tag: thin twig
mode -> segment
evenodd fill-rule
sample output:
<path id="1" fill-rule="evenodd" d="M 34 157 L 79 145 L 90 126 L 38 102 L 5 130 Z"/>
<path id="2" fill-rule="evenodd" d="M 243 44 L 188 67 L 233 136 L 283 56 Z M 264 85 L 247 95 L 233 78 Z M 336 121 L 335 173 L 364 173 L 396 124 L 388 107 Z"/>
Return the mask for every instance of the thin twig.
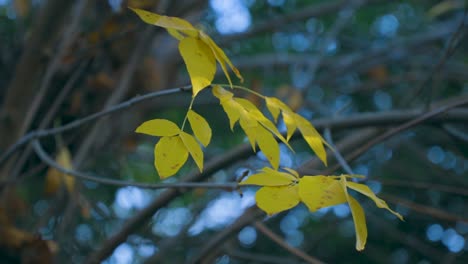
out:
<path id="1" fill-rule="evenodd" d="M 89 62 L 88 61 L 80 63 L 77 69 L 68 80 L 64 87 L 60 91 L 59 95 L 57 97 L 54 101 L 52 105 L 48 110 L 45 116 L 41 121 L 37 129 L 45 129 L 50 123 L 56 114 L 61 104 L 62 104 L 66 97 L 73 88 L 81 76 L 84 70 L 86 69 Z M 11 179 L 15 179 L 19 174 L 23 168 L 25 163 L 28 159 L 32 149 L 28 146 L 22 154 L 16 163 L 15 166 L 10 173 L 8 177 Z"/>
<path id="2" fill-rule="evenodd" d="M 0 140 L 0 149 L 6 149 L 13 142 L 22 136 L 20 133 L 22 122 L 32 101 L 37 90 L 35 88 L 39 75 L 43 70 L 44 51 L 48 48 L 63 24 L 62 22 L 74 1 L 52 0 L 54 1 L 46 1 L 41 7 L 35 19 L 31 25 L 29 36 L 25 39 L 22 56 L 17 61 L 14 75 L 11 80 L 3 99 L 3 104 L 0 111 L 4 119 L 0 123 L 0 129 L 2 133 Z M 3 171 L 1 177 L 5 176 L 7 172 Z"/>
<path id="3" fill-rule="evenodd" d="M 381 57 L 394 60 L 396 56 L 391 56 L 393 50 L 397 50 L 403 54 L 412 55 L 420 50 L 422 45 L 444 38 L 454 32 L 456 25 L 460 21 L 456 20 L 457 21 L 452 21 L 435 24 L 431 29 L 420 34 L 416 34 L 409 37 L 401 38 L 391 42 L 383 47 L 370 47 L 356 54 L 347 55 L 332 63 L 324 72 L 323 76 L 318 79 L 317 83 L 321 85 L 336 81 L 341 75 L 366 70 L 377 64 L 382 64 L 382 60 L 378 60 L 377 62 L 369 63 L 372 58 L 381 58 Z M 406 58 L 402 54 L 401 58 Z"/>
<path id="4" fill-rule="evenodd" d="M 428 119 L 441 114 L 453 108 L 459 107 L 464 105 L 468 103 L 468 98 L 464 98 L 456 101 L 443 106 L 437 108 L 427 113 L 422 115 L 388 131 L 385 133 L 371 140 L 350 154 L 347 158 L 348 162 L 353 160 L 360 156 L 363 153 L 375 145 L 397 134 L 423 122 Z M 328 172 L 332 171 L 336 171 L 341 165 L 339 164 L 327 170 L 325 174 L 329 174 Z"/>
<path id="5" fill-rule="evenodd" d="M 318 259 L 314 257 L 309 255 L 303 251 L 297 248 L 291 246 L 286 242 L 279 236 L 276 234 L 260 221 L 255 221 L 254 225 L 258 231 L 259 231 L 276 243 L 283 248 L 292 254 L 304 260 L 308 263 L 315 264 L 322 264 L 325 262 L 323 262 Z"/>
<path id="6" fill-rule="evenodd" d="M 192 214 L 192 218 L 182 229 L 176 236 L 168 238 L 158 242 L 158 251 L 150 257 L 145 260 L 143 264 L 161 263 L 163 259 L 167 257 L 170 252 L 170 250 L 175 248 L 180 245 L 181 241 L 186 241 L 188 233 L 190 229 L 199 219 L 201 213 L 207 208 L 207 204 L 203 203 L 194 205 L 196 207 L 191 209 Z"/>
<path id="7" fill-rule="evenodd" d="M 48 165 L 52 167 L 65 174 L 73 176 L 82 180 L 92 181 L 101 184 L 120 187 L 126 187 L 130 186 L 148 189 L 178 188 L 210 188 L 219 189 L 234 190 L 240 187 L 237 182 L 227 183 L 197 183 L 191 182 L 169 183 L 154 184 L 146 183 L 141 183 L 129 181 L 125 181 L 106 178 L 94 176 L 75 170 L 65 168 L 56 162 L 45 152 L 40 143 L 36 138 L 32 143 L 32 147 L 42 161 Z"/>
<path id="8" fill-rule="evenodd" d="M 222 38 L 219 42 L 220 45 L 224 45 L 247 38 L 260 35 L 259 34 L 267 32 L 271 30 L 277 30 L 287 25 L 291 25 L 292 22 L 308 19 L 312 17 L 317 17 L 325 15 L 336 12 L 340 10 L 345 6 L 349 4 L 349 0 L 338 0 L 336 1 L 327 1 L 320 4 L 312 5 L 304 8 L 298 9 L 298 12 L 291 13 L 265 21 L 259 24 L 245 32 L 237 34 L 235 34 Z M 381 2 L 381 0 L 364 0 L 363 3 L 375 4 Z"/>
<path id="9" fill-rule="evenodd" d="M 391 186 L 411 188 L 420 189 L 427 189 L 459 195 L 466 196 L 468 196 L 468 188 L 453 186 L 436 184 L 427 182 L 419 182 L 403 180 L 396 180 L 390 179 L 392 180 L 384 179 L 379 179 L 378 182 L 385 186 Z"/>
<path id="10" fill-rule="evenodd" d="M 466 30 L 465 25 L 465 20 L 467 16 L 467 8 L 465 8 L 464 13 L 460 22 L 458 26 L 450 38 L 448 43 L 437 63 L 431 70 L 427 75 L 427 76 L 417 87 L 414 92 L 412 96 L 407 97 L 408 99 L 403 102 L 404 105 L 410 102 L 420 95 L 424 88 L 424 87 L 428 87 L 429 90 L 428 97 L 426 104 L 426 107 L 429 107 L 430 102 L 432 98 L 433 88 L 433 81 L 431 84 L 431 81 L 435 76 L 442 68 L 450 57 L 452 56 L 459 45 L 460 35 Z"/>
<path id="11" fill-rule="evenodd" d="M 175 88 L 149 93 L 141 96 L 137 96 L 131 99 L 99 112 L 95 113 L 62 126 L 49 129 L 32 131 L 27 134 L 20 139 L 14 144 L 6 151 L 2 155 L 0 158 L 0 166 L 15 152 L 29 142 L 34 139 L 50 136 L 68 131 L 77 128 L 90 122 L 111 114 L 115 113 L 147 100 L 166 95 L 179 93 L 184 92 L 191 91 L 191 86 L 185 86 L 183 87 Z"/>
<path id="12" fill-rule="evenodd" d="M 355 174 L 347 162 L 344 158 L 341 153 L 334 144 L 331 134 L 331 130 L 328 128 L 327 127 L 324 131 L 324 136 L 329 145 L 333 148 L 333 151 L 332 152 L 338 162 L 345 171 L 348 174 L 353 175 Z"/>
<path id="13" fill-rule="evenodd" d="M 126 221 L 117 232 L 102 243 L 98 249 L 91 253 L 88 257 L 86 263 L 100 263 L 110 255 L 114 251 L 117 246 L 126 241 L 127 237 L 151 219 L 151 216 L 174 199 L 179 196 L 183 189 L 178 188 L 176 189 L 168 189 L 162 193 L 156 198 L 145 208 L 135 213 L 135 215 Z M 224 155 L 215 157 L 205 164 L 204 169 L 201 173 L 197 170 L 181 179 L 181 182 L 198 182 L 205 179 L 217 171 L 251 155 L 252 151 L 250 145 L 244 144 L 233 149 L 225 153 Z"/>
<path id="14" fill-rule="evenodd" d="M 198 263 L 211 263 L 206 260 L 214 258 L 217 253 L 220 246 L 232 235 L 259 218 L 265 214 L 261 211 L 254 205 L 246 209 L 244 213 L 236 219 L 236 221 L 229 226 L 225 228 L 212 237 L 206 242 L 195 257 L 191 259 L 189 263 L 193 264 Z"/>
<path id="15" fill-rule="evenodd" d="M 104 116 L 118 112 L 147 100 L 166 95 L 182 92 L 189 92 L 192 86 L 184 86 L 186 87 L 175 88 L 149 93 L 145 95 L 135 97 L 129 100 L 108 109 L 95 113 L 62 126 L 44 130 L 39 130 L 31 131 L 20 139 L 1 155 L 0 160 L 0 166 L 16 151 L 34 139 L 50 136 L 68 131 L 79 127 Z M 331 118 L 324 118 L 313 121 L 314 126 L 318 129 L 322 129 L 326 127 L 335 128 L 353 128 L 371 126 L 385 126 L 397 124 L 416 118 L 421 115 L 421 110 L 415 109 L 410 110 L 398 110 L 383 112 L 375 112 L 361 113 L 351 116 Z M 468 122 L 468 110 L 457 109 L 446 112 L 443 116 L 433 116 L 423 121 L 430 121 L 438 123 L 443 122 Z"/>
<path id="16" fill-rule="evenodd" d="M 60 44 L 55 51 L 55 55 L 50 62 L 44 75 L 37 93 L 32 103 L 29 108 L 20 128 L 19 134 L 22 135 L 28 130 L 42 103 L 44 98 L 51 87 L 51 82 L 59 69 L 64 56 L 69 49 L 75 39 L 81 19 L 89 2 L 84 0 L 76 2 L 71 15 L 70 22 L 63 33 Z"/>
<path id="17" fill-rule="evenodd" d="M 278 264 L 283 264 L 287 263 L 290 264 L 294 264 L 298 263 L 293 259 L 289 257 L 283 257 L 275 255 L 269 254 L 264 254 L 245 252 L 238 250 L 231 250 L 227 249 L 225 250 L 226 254 L 235 259 L 239 260 L 243 263 L 255 263 Z"/>
<path id="18" fill-rule="evenodd" d="M 440 250 L 434 247 L 426 242 L 419 239 L 414 235 L 409 234 L 405 232 L 400 231 L 400 229 L 391 224 L 389 224 L 385 221 L 382 221 L 382 218 L 376 216 L 371 212 L 366 212 L 369 222 L 376 226 L 378 229 L 383 231 L 386 237 L 396 240 L 399 244 L 407 246 L 408 248 L 412 248 L 423 256 L 430 258 L 434 263 L 439 263 L 442 255 Z M 369 250 L 364 251 L 368 252 Z"/>
<path id="19" fill-rule="evenodd" d="M 468 223 L 468 218 L 462 217 L 463 216 L 447 213 L 446 211 L 430 206 L 424 205 L 408 200 L 391 195 L 387 194 L 379 194 L 382 198 L 392 203 L 401 205 L 421 214 L 428 215 L 434 218 L 451 222 L 459 222 Z"/>
<path id="20" fill-rule="evenodd" d="M 138 42 L 134 48 L 122 73 L 118 81 L 118 84 L 104 104 L 103 110 L 112 108 L 115 105 L 122 101 L 130 88 L 136 70 L 142 59 L 147 52 L 147 48 L 150 44 L 155 32 L 160 29 L 149 26 L 147 26 L 140 36 Z M 105 132 L 105 124 L 109 120 L 99 119 L 92 127 L 80 143 L 79 147 L 74 156 L 73 163 L 75 166 L 79 167 L 87 156 L 90 149 L 96 145 L 96 139 L 102 135 L 104 129 Z"/>
<path id="21" fill-rule="evenodd" d="M 308 62 L 308 73 L 311 77 L 309 82 L 305 84 L 303 88 L 302 93 L 303 98 L 307 97 L 308 93 L 311 89 L 305 88 L 309 86 L 314 83 L 317 71 L 321 65 L 323 58 L 325 57 L 330 44 L 335 40 L 338 35 L 348 23 L 351 18 L 353 18 L 355 12 L 360 6 L 364 4 L 364 1 L 347 1 L 343 7 L 339 10 L 338 15 L 331 28 L 325 35 L 322 42 L 318 48 L 317 54 L 314 59 Z"/>
<path id="22" fill-rule="evenodd" d="M 443 124 L 442 126 L 444 130 L 452 136 L 467 143 L 468 143 L 468 133 L 463 131 L 455 126 L 454 126 L 450 124 Z"/>

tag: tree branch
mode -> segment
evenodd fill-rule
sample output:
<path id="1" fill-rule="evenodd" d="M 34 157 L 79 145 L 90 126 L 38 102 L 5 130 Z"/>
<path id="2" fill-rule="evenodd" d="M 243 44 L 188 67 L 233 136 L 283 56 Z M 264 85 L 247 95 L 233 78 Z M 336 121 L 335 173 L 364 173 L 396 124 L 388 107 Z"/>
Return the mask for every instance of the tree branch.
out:
<path id="1" fill-rule="evenodd" d="M 303 251 L 291 246 L 287 243 L 279 236 L 276 234 L 260 221 L 256 221 L 254 224 L 255 228 L 273 241 L 286 250 L 292 254 L 304 260 L 308 263 L 313 264 L 323 264 L 323 262 L 318 259 L 307 254 Z"/>
<path id="2" fill-rule="evenodd" d="M 468 104 L 468 97 L 463 97 L 463 98 L 439 107 L 418 117 L 406 122 L 399 126 L 394 128 L 379 136 L 374 138 L 361 147 L 357 149 L 348 156 L 346 160 L 349 162 L 355 159 L 373 146 L 401 132 L 419 124 L 431 118 L 441 114 L 453 108 L 459 107 Z M 328 174 L 338 169 L 340 165 L 331 168 L 326 171 L 325 174 Z"/>
<path id="3" fill-rule="evenodd" d="M 401 180 L 387 179 L 378 179 L 377 181 L 381 183 L 382 185 L 387 186 L 391 186 L 411 188 L 420 189 L 427 189 L 459 195 L 466 196 L 468 196 L 468 188 L 446 185 L 436 184 L 428 182 L 421 182 Z"/>
<path id="4" fill-rule="evenodd" d="M 434 82 L 431 82 L 437 73 L 441 71 L 442 68 L 450 57 L 454 54 L 455 51 L 458 47 L 461 42 L 461 36 L 467 31 L 465 26 L 468 21 L 465 21 L 468 15 L 466 6 L 461 20 L 456 28 L 456 29 L 448 41 L 448 43 L 442 53 L 442 54 L 437 62 L 427 74 L 425 79 L 418 85 L 411 96 L 405 97 L 408 99 L 403 102 L 403 105 L 407 104 L 416 98 L 422 92 L 424 87 L 428 87 L 429 91 L 426 106 L 429 106 L 431 100 L 433 96 L 433 90 Z"/>
<path id="5" fill-rule="evenodd" d="M 82 180 L 92 181 L 96 183 L 120 187 L 126 187 L 130 186 L 142 188 L 147 189 L 152 189 L 175 188 L 179 189 L 192 188 L 209 188 L 230 190 L 234 190 L 239 188 L 238 182 L 226 183 L 197 183 L 191 182 L 169 183 L 152 184 L 148 183 L 141 183 L 129 181 L 117 180 L 95 176 L 75 170 L 71 169 L 67 169 L 62 166 L 53 160 L 53 158 L 48 155 L 42 147 L 39 141 L 36 138 L 32 143 L 32 147 L 41 160 L 51 167 L 52 167 L 65 174 L 70 175 Z"/>
<path id="6" fill-rule="evenodd" d="M 429 206 L 416 203 L 402 198 L 396 197 L 392 195 L 386 194 L 379 194 L 382 198 L 392 203 L 401 205 L 421 214 L 428 215 L 438 219 L 444 220 L 452 222 L 457 222 L 468 223 L 468 218 L 461 216 L 453 214 L 447 213 L 446 211 L 436 208 Z"/>
<path id="7" fill-rule="evenodd" d="M 11 143 L 16 141 L 20 136 L 20 130 L 27 111 L 34 97 L 36 90 L 34 85 L 39 75 L 43 70 L 43 66 L 44 52 L 59 30 L 62 25 L 62 20 L 67 15 L 73 1 L 51 0 L 45 2 L 41 7 L 38 16 L 33 22 L 30 37 L 26 38 L 24 43 L 23 52 L 16 66 L 15 73 L 10 83 L 6 92 L 0 118 L 0 129 L 2 133 L 0 140 L 0 150 L 5 150 Z M 6 175 L 0 175 L 1 178 Z"/>
<path id="8" fill-rule="evenodd" d="M 79 127 L 107 115 L 115 113 L 147 100 L 166 95 L 182 92 L 187 92 L 191 91 L 191 86 L 183 86 L 185 87 L 175 88 L 159 91 L 136 97 L 105 110 L 95 113 L 62 126 L 50 129 L 31 131 L 20 139 L 1 155 L 0 160 L 0 166 L 16 151 L 34 139 L 50 136 L 68 131 Z M 328 127 L 336 129 L 343 128 L 353 128 L 371 126 L 387 126 L 402 123 L 417 117 L 421 114 L 422 110 L 414 109 L 409 110 L 398 110 L 383 112 L 372 112 L 355 114 L 350 116 L 329 118 L 323 118 L 313 121 L 314 126 L 318 129 L 322 129 Z M 455 109 L 446 112 L 443 116 L 433 116 L 423 121 L 425 122 L 439 123 L 448 122 L 468 122 L 468 110 L 460 109 Z"/>
<path id="9" fill-rule="evenodd" d="M 302 8 L 295 12 L 287 14 L 283 16 L 274 18 L 263 22 L 245 32 L 231 35 L 220 39 L 219 44 L 224 45 L 247 38 L 255 36 L 273 30 L 277 30 L 293 22 L 315 17 L 323 16 L 329 14 L 334 13 L 340 10 L 344 7 L 349 4 L 349 1 L 345 0 L 332 1 L 334 2 L 329 1 L 319 4 L 313 5 L 303 8 Z M 363 0 L 362 4 L 370 3 L 374 3 L 383 2 L 380 0 Z"/>
<path id="10" fill-rule="evenodd" d="M 99 263 L 108 257 L 116 247 L 125 241 L 129 235 L 146 223 L 156 211 L 165 206 L 176 197 L 178 197 L 183 190 L 177 189 L 168 189 L 152 201 L 148 206 L 137 213 L 131 218 L 126 221 L 116 234 L 113 235 L 101 244 L 101 247 L 90 255 L 86 263 Z M 235 148 L 221 156 L 214 158 L 205 164 L 204 172 L 199 173 L 198 170 L 183 178 L 180 182 L 194 182 L 201 181 L 213 174 L 215 172 L 235 162 L 251 155 L 252 151 L 250 145 L 245 144 Z"/>
<path id="11" fill-rule="evenodd" d="M 179 93 L 182 92 L 187 92 L 191 91 L 191 86 L 183 86 L 185 87 L 174 88 L 155 92 L 149 93 L 145 95 L 135 97 L 131 99 L 104 110 L 74 121 L 65 125 L 51 129 L 31 131 L 20 139 L 14 144 L 6 151 L 2 155 L 0 158 L 0 166 L 16 151 L 34 139 L 50 136 L 68 131 L 74 129 L 103 117 L 120 111 L 147 100 L 166 95 Z"/>
<path id="12" fill-rule="evenodd" d="M 207 241 L 194 258 L 190 260 L 190 263 L 210 263 L 206 260 L 213 258 L 218 250 L 219 246 L 223 244 L 231 235 L 257 219 L 261 216 L 266 215 L 261 211 L 254 205 L 246 209 L 244 213 L 239 217 L 237 219 L 233 224 L 214 235 L 209 241 Z"/>

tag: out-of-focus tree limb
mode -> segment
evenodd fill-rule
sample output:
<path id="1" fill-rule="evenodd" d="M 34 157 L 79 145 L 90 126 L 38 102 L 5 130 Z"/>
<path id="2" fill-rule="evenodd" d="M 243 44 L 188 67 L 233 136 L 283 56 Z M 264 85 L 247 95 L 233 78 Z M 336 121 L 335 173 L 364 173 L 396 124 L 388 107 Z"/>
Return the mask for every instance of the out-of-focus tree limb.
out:
<path id="1" fill-rule="evenodd" d="M 392 203 L 401 205 L 421 214 L 425 214 L 438 219 L 456 223 L 456 222 L 460 222 L 468 224 L 468 218 L 458 215 L 452 214 L 440 209 L 430 206 L 424 205 L 405 199 L 397 197 L 387 194 L 379 194 L 382 198 Z"/>
<path id="2" fill-rule="evenodd" d="M 169 89 L 151 93 L 141 96 L 136 97 L 105 110 L 95 113 L 62 126 L 51 129 L 32 131 L 21 138 L 0 156 L 0 166 L 16 151 L 34 139 L 56 135 L 79 127 L 100 118 L 118 112 L 142 102 L 156 97 L 188 91 L 190 91 L 190 85 L 185 87 Z M 352 128 L 376 126 L 389 126 L 402 123 L 417 117 L 421 115 L 422 110 L 416 109 L 410 110 L 398 110 L 372 113 L 374 112 L 354 114 L 349 116 L 316 119 L 312 122 L 317 129 L 323 129 L 327 127 L 335 129 L 348 128 Z M 453 109 L 447 111 L 442 115 L 438 115 L 425 119 L 423 123 L 458 123 L 456 122 L 466 123 L 468 119 L 468 110 L 464 109 Z M 468 98 L 468 97 L 455 97 L 451 99 L 462 98 Z M 435 105 L 441 105 L 438 101 Z"/>
<path id="3" fill-rule="evenodd" d="M 304 20 L 309 18 L 322 16 L 333 13 L 343 9 L 350 2 L 346 0 L 339 0 L 337 1 L 327 1 L 320 4 L 312 5 L 308 7 L 300 9 L 296 12 L 290 13 L 280 17 L 277 17 L 259 24 L 243 33 L 234 34 L 227 36 L 223 38 L 219 42 L 220 45 L 225 45 L 232 42 L 259 35 L 259 34 L 274 30 L 278 30 L 284 26 L 296 21 Z M 361 0 L 362 5 L 367 4 L 375 4 L 384 1 L 380 0 Z"/>
<path id="4" fill-rule="evenodd" d="M 298 249 L 291 246 L 286 242 L 279 236 L 276 234 L 260 221 L 256 221 L 254 224 L 257 230 L 258 230 L 273 241 L 294 255 L 304 260 L 308 263 L 313 264 L 323 264 L 323 262 L 316 258 L 307 254 L 301 250 Z"/>
<path id="5" fill-rule="evenodd" d="M 43 61 L 46 50 L 54 39 L 61 26 L 63 18 L 67 15 L 69 10 L 73 3 L 72 1 L 52 0 L 48 0 L 42 7 L 32 27 L 30 37 L 26 40 L 22 55 L 17 63 L 14 75 L 7 89 L 2 107 L 0 113 L 0 129 L 2 132 L 0 139 L 0 150 L 3 151 L 20 137 L 21 128 L 28 109 L 33 101 L 36 90 L 36 82 L 43 70 Z M 6 171 L 2 171 L 0 177 L 4 179 L 7 174 Z"/>

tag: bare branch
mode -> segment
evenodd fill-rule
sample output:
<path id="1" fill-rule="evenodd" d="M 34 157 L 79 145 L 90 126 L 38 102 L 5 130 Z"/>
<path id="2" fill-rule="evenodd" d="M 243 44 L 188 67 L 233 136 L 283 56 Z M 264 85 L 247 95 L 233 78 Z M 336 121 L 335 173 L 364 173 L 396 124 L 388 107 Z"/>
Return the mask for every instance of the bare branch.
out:
<path id="1" fill-rule="evenodd" d="M 75 7 L 71 16 L 70 21 L 62 35 L 61 42 L 57 48 L 52 59 L 49 64 L 39 87 L 37 94 L 36 94 L 32 103 L 29 107 L 26 115 L 23 121 L 19 134 L 22 135 L 27 131 L 39 109 L 48 90 L 51 86 L 51 81 L 59 69 L 64 56 L 69 49 L 75 39 L 80 23 L 79 23 L 85 10 L 89 3 L 89 1 L 80 1 L 75 3 Z"/>
<path id="2" fill-rule="evenodd" d="M 442 126 L 444 129 L 446 131 L 452 136 L 458 139 L 468 143 L 468 133 L 463 131 L 460 127 L 460 129 L 450 124 L 443 124 L 443 126 Z"/>
<path id="3" fill-rule="evenodd" d="M 226 250 L 226 254 L 233 258 L 238 259 L 242 261 L 249 261 L 249 263 L 257 263 L 278 264 L 282 264 L 286 263 L 291 264 L 297 263 L 292 258 L 288 257 L 273 256 L 270 254 L 262 254 L 245 252 L 238 250 Z"/>
<path id="4" fill-rule="evenodd" d="M 110 178 L 106 178 L 94 176 L 75 170 L 65 168 L 56 162 L 46 153 L 37 139 L 34 139 L 32 143 L 33 148 L 41 160 L 50 166 L 65 174 L 70 175 L 82 180 L 92 181 L 98 183 L 112 186 L 125 187 L 131 186 L 136 187 L 147 189 L 179 188 L 210 188 L 232 190 L 239 188 L 239 186 L 237 182 L 219 184 L 220 183 L 195 183 L 191 182 L 171 183 L 152 184 L 148 183 L 140 183 L 136 182 L 119 180 L 115 180 Z"/>
<path id="5" fill-rule="evenodd" d="M 61 104 L 62 104 L 66 97 L 73 88 L 85 69 L 87 68 L 88 62 L 84 62 L 79 65 L 77 69 L 68 80 L 63 89 L 61 89 L 59 94 L 41 121 L 37 129 L 45 129 L 50 123 L 53 119 Z M 16 179 L 19 174 L 23 168 L 31 153 L 32 149 L 28 146 L 24 152 L 21 155 L 17 161 L 14 168 L 10 172 L 8 178 L 11 179 Z"/>
<path id="6" fill-rule="evenodd" d="M 20 131 L 23 120 L 36 92 L 35 85 L 35 81 L 43 70 L 43 59 L 44 53 L 51 41 L 52 41 L 62 25 L 62 19 L 65 17 L 73 3 L 72 1 L 52 0 L 44 3 L 41 8 L 38 15 L 32 25 L 30 36 L 26 40 L 24 44 L 23 52 L 16 66 L 15 73 L 6 92 L 3 104 L 1 111 L 2 115 L 0 119 L 0 129 L 2 133 L 0 140 L 0 149 L 5 149 L 14 142 L 21 136 Z"/>
<path id="7" fill-rule="evenodd" d="M 126 66 L 123 70 L 122 75 L 119 80 L 116 88 L 105 103 L 103 109 L 105 110 L 111 108 L 123 99 L 129 89 L 134 73 L 142 58 L 147 50 L 147 48 L 157 29 L 148 25 L 141 35 L 138 42 L 133 51 Z M 101 135 L 107 120 L 101 119 L 96 122 L 80 144 L 80 147 L 76 153 L 73 162 L 75 166 L 80 166 L 84 160 L 96 139 L 97 137 Z"/>
<path id="8" fill-rule="evenodd" d="M 297 248 L 291 246 L 280 237 L 276 234 L 260 221 L 256 221 L 254 224 L 257 230 L 258 230 L 273 241 L 286 250 L 292 254 L 304 260 L 308 263 L 315 264 L 322 264 L 325 263 L 316 258 L 307 254 L 303 251 Z"/>
<path id="9" fill-rule="evenodd" d="M 386 179 L 380 179 L 377 181 L 386 186 L 391 186 L 411 188 L 422 189 L 427 189 L 450 193 L 464 196 L 468 196 L 468 188 L 453 186 L 436 184 L 428 182 L 419 182 L 402 180 Z"/>
<path id="10" fill-rule="evenodd" d="M 264 214 L 255 206 L 251 206 L 232 224 L 228 227 L 224 229 L 211 238 L 203 247 L 199 252 L 197 256 L 190 260 L 190 263 L 210 263 L 206 260 L 214 258 L 217 253 L 219 246 L 225 241 L 234 233 L 235 233 L 244 227 L 248 225 L 257 219 Z"/>
<path id="11" fill-rule="evenodd" d="M 90 122 L 111 114 L 115 113 L 147 100 L 166 95 L 179 93 L 191 91 L 191 86 L 183 86 L 185 87 L 174 88 L 155 92 L 149 93 L 145 95 L 135 97 L 129 100 L 99 112 L 95 113 L 62 126 L 50 129 L 44 130 L 40 130 L 32 131 L 27 134 L 20 139 L 14 144 L 6 151 L 2 155 L 0 158 L 0 166 L 16 151 L 20 148 L 34 139 L 50 136 L 68 131 L 79 127 Z"/>
<path id="12" fill-rule="evenodd" d="M 388 224 L 379 217 L 377 217 L 371 212 L 365 213 L 369 216 L 368 221 L 377 226 L 377 228 L 384 231 L 386 236 L 390 237 L 389 238 L 397 240 L 400 243 L 414 249 L 421 254 L 430 258 L 434 262 L 439 262 L 442 256 L 442 252 L 438 249 L 433 247 L 422 241 L 413 235 L 403 232 L 396 228 L 392 225 Z"/>
<path id="13" fill-rule="evenodd" d="M 454 32 L 450 38 L 438 61 L 427 74 L 425 79 L 418 85 L 411 96 L 407 97 L 408 99 L 403 102 L 404 105 L 407 104 L 416 98 L 422 92 L 424 87 L 428 87 L 429 91 L 428 96 L 428 100 L 425 106 L 429 106 L 432 97 L 434 82 L 431 82 L 437 73 L 440 72 L 443 67 L 446 63 L 449 58 L 453 55 L 455 51 L 458 47 L 461 41 L 462 36 L 466 31 L 466 24 L 468 21 L 465 21 L 468 14 L 466 6 L 463 15 L 459 24 Z"/>
<path id="14" fill-rule="evenodd" d="M 247 38 L 259 35 L 260 33 L 264 33 L 273 30 L 277 30 L 293 22 L 302 20 L 314 17 L 317 17 L 337 12 L 345 7 L 350 3 L 346 0 L 338 0 L 333 2 L 329 1 L 319 4 L 300 9 L 296 12 L 287 14 L 283 16 L 274 18 L 270 20 L 264 22 L 256 26 L 245 32 L 231 35 L 220 40 L 219 43 L 221 45 L 225 45 L 234 41 L 238 41 Z M 380 0 L 363 0 L 361 4 L 370 3 L 374 3 L 383 2 Z"/>
<path id="15" fill-rule="evenodd" d="M 20 139 L 1 155 L 0 160 L 0 166 L 17 150 L 34 139 L 50 136 L 68 131 L 79 127 L 92 121 L 110 114 L 115 113 L 147 100 L 166 95 L 183 92 L 187 92 L 191 90 L 191 86 L 183 86 L 185 87 L 175 88 L 159 91 L 136 97 L 110 108 L 77 120 L 65 125 L 51 129 L 31 131 Z M 324 118 L 313 121 L 314 126 L 318 129 L 322 129 L 326 127 L 335 128 L 353 128 L 369 126 L 385 126 L 399 124 L 420 116 L 423 111 L 416 109 L 411 110 L 400 110 L 372 113 L 374 112 L 356 114 L 351 116 L 330 118 Z M 455 109 L 447 112 L 442 116 L 432 116 L 422 121 L 433 122 L 437 123 L 446 122 L 468 122 L 468 110 Z"/>
<path id="16" fill-rule="evenodd" d="M 352 161 L 358 157 L 373 146 L 399 133 L 419 124 L 423 122 L 428 119 L 441 114 L 453 108 L 459 107 L 468 104 L 468 98 L 462 98 L 459 100 L 457 100 L 446 105 L 441 106 L 435 109 L 409 121 L 399 126 L 394 128 L 379 136 L 371 140 L 361 147 L 350 154 L 347 158 L 348 161 Z M 327 170 L 325 174 L 329 174 L 330 170 L 332 172 L 339 168 L 335 166 Z"/>
<path id="17" fill-rule="evenodd" d="M 333 148 L 332 152 L 334 155 L 336 159 L 341 166 L 346 172 L 347 173 L 351 175 L 355 174 L 347 162 L 344 158 L 341 153 L 334 144 L 331 133 L 331 130 L 328 128 L 327 127 L 324 131 L 324 136 L 329 145 Z"/>
<path id="18" fill-rule="evenodd" d="M 468 218 L 458 215 L 447 213 L 446 211 L 430 206 L 419 204 L 402 198 L 396 197 L 392 195 L 386 194 L 379 194 L 382 198 L 390 202 L 395 204 L 399 204 L 421 214 L 429 215 L 431 217 L 452 222 L 459 222 L 468 223 Z"/>
<path id="19" fill-rule="evenodd" d="M 125 241 L 129 235 L 142 226 L 145 222 L 149 220 L 156 211 L 165 206 L 176 197 L 178 197 L 183 190 L 177 189 L 168 189 L 150 203 L 147 207 L 137 213 L 131 218 L 120 228 L 118 232 L 109 238 L 101 244 L 101 247 L 94 252 L 88 258 L 87 263 L 99 263 L 110 255 L 116 247 Z M 183 178 L 180 182 L 194 182 L 201 181 L 208 177 L 215 172 L 235 162 L 251 155 L 252 151 L 250 145 L 245 144 L 235 148 L 221 156 L 214 158 L 205 164 L 204 172 L 199 173 L 198 170 Z"/>

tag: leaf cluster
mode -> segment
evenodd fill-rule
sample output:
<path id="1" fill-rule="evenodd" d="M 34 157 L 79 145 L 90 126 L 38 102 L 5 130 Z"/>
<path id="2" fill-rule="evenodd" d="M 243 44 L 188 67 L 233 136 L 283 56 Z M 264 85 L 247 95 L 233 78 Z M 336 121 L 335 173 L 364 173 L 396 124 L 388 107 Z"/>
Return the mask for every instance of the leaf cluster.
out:
<path id="1" fill-rule="evenodd" d="M 165 28 L 171 35 L 179 41 L 179 51 L 185 63 L 192 85 L 192 99 L 185 118 L 180 127 L 173 122 L 165 119 L 155 119 L 144 122 L 135 131 L 160 138 L 154 149 L 155 167 L 160 177 L 165 178 L 175 175 L 186 162 L 189 154 L 202 172 L 204 157 L 202 147 L 207 147 L 211 140 L 212 131 L 205 118 L 193 111 L 192 107 L 195 99 L 201 90 L 211 86 L 213 95 L 218 99 L 229 120 L 231 131 L 237 123 L 245 133 L 254 151 L 261 150 L 267 158 L 272 168 L 265 167 L 260 172 L 247 178 L 241 185 L 256 185 L 263 186 L 256 192 L 256 201 L 259 207 L 269 215 L 290 209 L 302 202 L 313 212 L 322 208 L 344 203 L 348 203 L 351 209 L 356 231 L 356 250 L 363 250 L 366 244 L 367 232 L 364 211 L 356 199 L 348 194 L 349 188 L 371 198 L 379 208 L 387 209 L 402 220 L 402 216 L 391 210 L 386 203 L 375 195 L 368 186 L 346 180 L 350 178 L 362 177 L 358 175 L 327 176 L 321 175 L 300 177 L 296 171 L 285 167 L 283 172 L 279 170 L 280 156 L 279 141 L 292 149 L 288 142 L 297 129 L 309 146 L 322 162 L 327 165 L 325 145 L 330 147 L 310 122 L 295 112 L 279 99 L 262 95 L 245 87 L 233 85 L 227 69 L 229 67 L 242 82 L 242 76 L 222 50 L 211 38 L 185 20 L 175 17 L 163 16 L 139 9 L 131 8 L 144 22 Z M 249 100 L 235 96 L 233 92 L 226 90 L 221 86 L 244 90 L 262 98 L 273 119 L 269 119 Z M 216 70 L 216 61 L 219 63 L 230 85 L 218 85 L 212 84 Z M 282 135 L 277 129 L 280 115 L 286 127 L 286 136 Z M 184 131 L 187 119 L 193 131 L 193 135 Z"/>

